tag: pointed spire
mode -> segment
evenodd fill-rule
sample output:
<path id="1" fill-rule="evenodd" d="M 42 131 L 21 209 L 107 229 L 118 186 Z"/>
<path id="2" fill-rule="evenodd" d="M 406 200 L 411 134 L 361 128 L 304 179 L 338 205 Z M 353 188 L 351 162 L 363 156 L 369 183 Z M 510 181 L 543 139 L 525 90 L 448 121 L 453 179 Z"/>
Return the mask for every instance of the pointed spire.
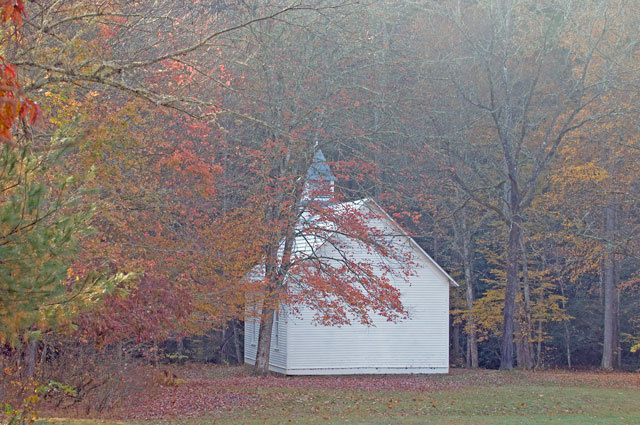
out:
<path id="1" fill-rule="evenodd" d="M 303 204 L 306 204 L 312 198 L 317 201 L 329 202 L 333 196 L 335 177 L 332 173 L 330 168 L 322 151 L 318 149 L 315 154 L 311 165 L 307 173 L 307 178 L 305 186 L 305 192 L 303 195 Z"/>
<path id="2" fill-rule="evenodd" d="M 318 149 L 315 154 L 311 165 L 308 171 L 307 176 L 307 180 L 322 180 L 334 182 L 336 179 L 334 175 L 333 175 L 324 155 L 322 150 Z"/>

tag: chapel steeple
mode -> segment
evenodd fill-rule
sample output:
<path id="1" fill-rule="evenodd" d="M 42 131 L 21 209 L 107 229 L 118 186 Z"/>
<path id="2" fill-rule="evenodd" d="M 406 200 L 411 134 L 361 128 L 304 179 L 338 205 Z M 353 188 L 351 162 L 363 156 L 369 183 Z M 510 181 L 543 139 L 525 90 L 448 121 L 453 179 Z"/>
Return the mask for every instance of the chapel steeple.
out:
<path id="1" fill-rule="evenodd" d="M 322 151 L 318 149 L 315 154 L 311 165 L 307 173 L 305 188 L 305 192 L 302 200 L 307 202 L 312 199 L 318 201 L 329 202 L 334 193 L 334 183 L 336 179 L 331 170 Z"/>

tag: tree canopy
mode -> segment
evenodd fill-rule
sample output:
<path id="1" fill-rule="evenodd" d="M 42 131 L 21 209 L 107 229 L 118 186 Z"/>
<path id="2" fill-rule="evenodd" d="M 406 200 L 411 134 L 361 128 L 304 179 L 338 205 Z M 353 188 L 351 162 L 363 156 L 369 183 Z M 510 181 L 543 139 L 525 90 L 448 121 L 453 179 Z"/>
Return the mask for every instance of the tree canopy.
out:
<path id="1" fill-rule="evenodd" d="M 8 364 L 30 363 L 28 375 L 57 376 L 62 368 L 53 365 L 73 350 L 124 362 L 125 354 L 156 362 L 184 356 L 215 362 L 242 362 L 242 322 L 249 310 L 260 313 L 260 372 L 266 372 L 273 315 L 280 306 L 311 305 L 325 324 L 344 324 L 376 313 L 401 321 L 405 313 L 393 286 L 353 258 L 332 262 L 295 249 L 301 234 L 330 240 L 323 222 L 385 256 L 397 255 L 353 202 L 370 197 L 398 220 L 425 250 L 463 284 L 451 294 L 451 360 L 454 364 L 505 369 L 562 366 L 638 367 L 640 347 L 638 209 L 639 11 L 626 0 L 572 2 L 520 0 L 379 1 L 367 5 L 333 0 L 166 1 L 162 0 L 0 1 L 0 338 Z M 283 284 L 293 269 L 304 278 L 295 290 Z M 322 151 L 327 164 L 319 174 L 307 173 Z M 331 182 L 331 187 L 308 184 L 320 175 Z M 259 267 L 261 279 L 245 278 Z M 248 300 L 260 307 L 247 310 Z"/>

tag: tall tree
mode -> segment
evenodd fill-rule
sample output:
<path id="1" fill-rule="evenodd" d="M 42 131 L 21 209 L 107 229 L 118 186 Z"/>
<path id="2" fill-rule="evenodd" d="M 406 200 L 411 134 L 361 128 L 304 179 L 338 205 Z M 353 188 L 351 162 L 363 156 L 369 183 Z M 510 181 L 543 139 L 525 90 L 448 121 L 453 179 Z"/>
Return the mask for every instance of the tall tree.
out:
<path id="1" fill-rule="evenodd" d="M 520 291 L 521 242 L 525 213 L 536 196 L 538 184 L 547 171 L 559 147 L 570 134 L 594 122 L 616 109 L 614 104 L 602 112 L 589 109 L 614 83 L 620 69 L 615 57 L 622 55 L 629 42 L 621 33 L 624 7 L 596 1 L 579 10 L 564 2 L 513 2 L 496 0 L 484 2 L 448 2 L 432 5 L 429 23 L 448 37 L 430 51 L 438 64 L 429 71 L 444 78 L 433 79 L 433 92 L 456 93 L 446 104 L 438 102 L 448 113 L 443 121 L 443 114 L 427 113 L 444 130 L 438 147 L 450 163 L 451 178 L 476 202 L 495 213 L 505 224 L 506 279 L 501 356 L 501 369 L 513 369 L 513 337 L 517 295 Z M 467 168 L 473 180 L 458 171 Z M 451 117 L 463 117 L 464 121 L 451 120 Z M 472 163 L 464 158 L 475 158 Z"/>
<path id="2" fill-rule="evenodd" d="M 3 60 L 0 75 L 4 83 L 1 91 L 2 113 L 1 120 L 2 137 L 0 167 L 3 171 L 0 176 L 0 248 L 2 259 L 0 263 L 0 341 L 12 344 L 24 341 L 27 345 L 27 375 L 33 376 L 33 360 L 37 331 L 51 327 L 64 327 L 85 307 L 91 307 L 101 299 L 103 294 L 129 277 L 121 274 L 110 277 L 103 273 L 109 269 L 87 271 L 73 270 L 73 258 L 79 239 L 90 232 L 94 211 L 93 206 L 82 203 L 83 191 L 72 177 L 57 173 L 56 162 L 61 156 L 61 144 L 58 137 L 51 138 L 46 149 L 35 145 L 30 127 L 39 116 L 40 110 L 36 103 L 25 97 L 14 68 Z M 21 24 L 24 13 L 24 4 L 20 1 L 0 4 L 0 11 L 4 22 L 11 20 L 17 25 Z M 16 120 L 22 120 L 20 129 L 15 127 Z"/>
<path id="3" fill-rule="evenodd" d="M 302 223 L 299 217 L 309 214 L 320 217 L 340 229 L 338 233 L 352 234 L 356 239 L 367 241 L 374 247 L 380 234 L 368 226 L 356 211 L 343 211 L 344 215 L 316 203 L 305 203 L 305 182 L 307 173 L 319 148 L 337 158 L 341 149 L 349 149 L 345 141 L 353 139 L 359 130 L 358 123 L 344 117 L 361 116 L 356 112 L 363 101 L 358 96 L 365 92 L 357 73 L 369 66 L 371 45 L 354 24 L 355 12 L 362 10 L 356 5 L 346 5 L 336 2 L 317 1 L 308 13 L 300 13 L 280 22 L 265 22 L 245 30 L 246 37 L 231 40 L 239 57 L 229 66 L 235 79 L 233 87 L 237 96 L 229 102 L 238 102 L 243 113 L 256 119 L 253 126 L 238 127 L 235 121 L 225 122 L 224 127 L 233 130 L 237 143 L 252 155 L 251 174 L 246 178 L 253 183 L 248 200 L 261 213 L 256 218 L 256 237 L 262 239 L 264 278 L 261 288 L 255 288 L 262 304 L 257 366 L 259 373 L 267 372 L 273 312 L 280 304 L 291 305 L 300 303 L 318 306 L 326 313 L 326 322 L 346 320 L 345 309 L 353 309 L 360 320 L 367 320 L 367 312 L 360 306 L 367 305 L 393 318 L 402 312 L 395 294 L 383 278 L 370 275 L 364 266 L 348 256 L 328 261 L 303 255 L 294 241 L 306 233 L 315 238 L 327 238 L 326 230 Z M 309 283 L 303 299 L 283 283 L 291 268 L 299 270 Z M 345 277 L 341 282 L 333 281 L 327 267 L 332 263 L 341 265 L 333 267 L 335 273 L 343 273 Z M 321 274 L 336 285 L 331 287 L 321 286 L 318 278 Z M 351 290 L 350 285 L 362 288 L 366 283 L 371 289 L 368 293 Z M 333 305 L 324 299 L 326 294 L 333 294 L 339 302 Z M 301 264 L 314 264 L 316 268 L 305 271 Z M 389 245 L 380 240 L 379 247 Z"/>

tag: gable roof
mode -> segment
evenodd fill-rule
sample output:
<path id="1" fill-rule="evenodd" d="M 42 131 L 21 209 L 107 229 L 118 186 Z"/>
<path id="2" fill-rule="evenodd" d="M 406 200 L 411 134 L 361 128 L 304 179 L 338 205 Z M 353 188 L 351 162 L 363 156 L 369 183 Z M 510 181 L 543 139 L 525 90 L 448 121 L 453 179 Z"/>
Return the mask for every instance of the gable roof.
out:
<path id="1" fill-rule="evenodd" d="M 451 283 L 455 286 L 459 286 L 455 280 L 402 228 L 384 209 L 371 198 L 365 198 L 360 200 L 332 205 L 332 208 L 341 208 L 346 210 L 352 207 L 357 210 L 365 206 L 369 206 L 378 211 L 380 215 L 388 221 L 398 232 L 398 236 L 406 237 L 411 245 Z M 307 182 L 316 181 L 325 181 L 334 182 L 336 179 L 331 170 L 321 149 L 318 149 L 315 153 L 312 163 L 307 173 Z M 299 235 L 294 242 L 293 252 L 303 252 L 307 254 L 312 254 L 326 242 L 326 237 Z M 326 226 L 328 233 L 336 231 L 334 223 L 321 223 Z M 302 215 L 302 220 L 313 220 L 313 215 L 306 213 Z"/>
<path id="2" fill-rule="evenodd" d="M 359 210 L 365 207 L 378 211 L 378 216 L 387 220 L 390 225 L 395 228 L 398 234 L 392 236 L 397 236 L 406 237 L 415 250 L 426 259 L 427 263 L 431 264 L 451 284 L 458 288 L 459 284 L 407 233 L 379 204 L 369 197 L 364 199 L 332 205 L 332 208 L 347 210 L 353 209 Z M 321 236 L 315 234 L 311 235 L 300 234 L 295 237 L 292 253 L 307 256 L 312 255 L 325 244 L 333 232 L 337 230 L 335 224 L 330 222 L 318 223 L 318 227 L 326 227 L 327 235 Z M 259 265 L 250 273 L 253 278 L 261 279 L 264 275 L 264 271 Z M 313 215 L 309 213 L 304 213 L 301 220 L 314 220 Z M 284 245 L 283 241 L 279 250 L 278 256 L 281 258 Z"/>
<path id="3" fill-rule="evenodd" d="M 368 198 L 364 200 L 370 206 L 372 206 L 380 212 L 390 223 L 394 227 L 399 231 L 399 236 L 403 236 L 407 238 L 417 251 L 421 253 L 426 259 L 429 263 L 433 265 L 439 272 L 443 274 L 446 279 L 454 286 L 459 287 L 459 284 L 425 251 L 381 206 L 372 199 Z"/>

